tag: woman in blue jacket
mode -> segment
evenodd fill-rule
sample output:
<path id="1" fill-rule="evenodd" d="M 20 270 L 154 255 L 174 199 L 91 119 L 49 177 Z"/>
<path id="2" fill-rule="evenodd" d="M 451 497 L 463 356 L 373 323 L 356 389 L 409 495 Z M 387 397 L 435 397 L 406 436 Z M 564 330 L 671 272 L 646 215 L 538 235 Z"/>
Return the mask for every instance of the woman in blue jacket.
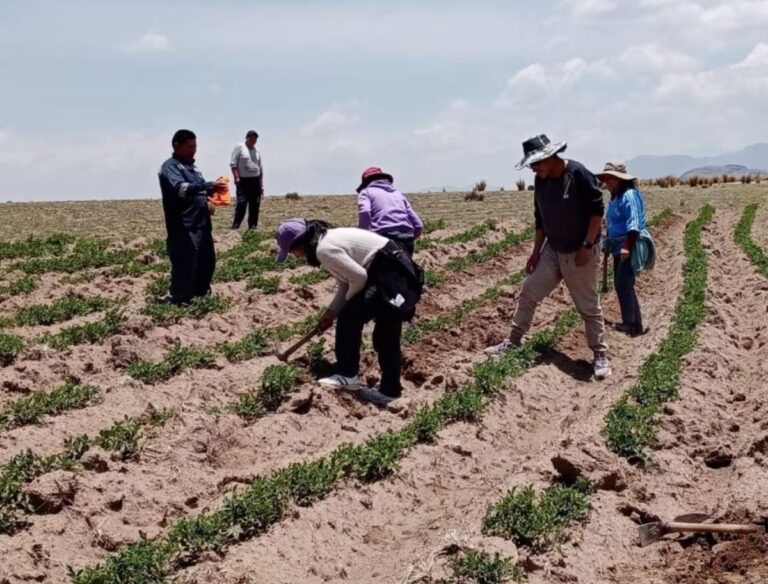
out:
<path id="1" fill-rule="evenodd" d="M 643 197 L 637 187 L 637 179 L 628 173 L 624 164 L 606 163 L 603 173 L 598 176 L 611 193 L 606 216 L 607 228 L 606 251 L 612 254 L 614 262 L 614 284 L 621 310 L 622 322 L 614 327 L 620 332 L 633 336 L 647 332 L 643 325 L 640 305 L 635 289 L 636 276 L 644 269 L 652 269 L 655 258 L 655 252 L 653 242 L 646 228 L 646 220 Z"/>

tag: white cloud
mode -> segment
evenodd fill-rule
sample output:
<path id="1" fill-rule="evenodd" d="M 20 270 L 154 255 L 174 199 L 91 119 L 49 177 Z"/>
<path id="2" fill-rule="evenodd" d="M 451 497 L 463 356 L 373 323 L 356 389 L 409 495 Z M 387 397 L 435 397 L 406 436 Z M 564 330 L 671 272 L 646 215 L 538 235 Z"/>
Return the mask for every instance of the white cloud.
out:
<path id="1" fill-rule="evenodd" d="M 691 99 L 703 104 L 723 103 L 726 107 L 735 107 L 747 105 L 749 99 L 763 100 L 768 88 L 768 45 L 760 42 L 745 59 L 728 67 L 681 74 L 672 74 L 663 77 L 656 91 L 656 97 L 662 100 L 680 104 L 682 100 Z"/>
<path id="2" fill-rule="evenodd" d="M 609 64 L 603 60 L 589 62 L 581 58 L 573 58 L 564 62 L 546 65 L 539 63 L 531 64 L 516 72 L 507 82 L 501 94 L 497 100 L 497 105 L 504 107 L 518 106 L 535 104 L 538 100 L 548 100 L 557 98 L 577 83 L 587 78 L 595 79 L 610 79 L 615 75 Z"/>
<path id="3" fill-rule="evenodd" d="M 662 73 L 688 71 L 697 68 L 697 60 L 692 56 L 676 51 L 655 43 L 640 45 L 633 45 L 624 50 L 617 59 L 618 64 L 630 73 Z"/>
<path id="4" fill-rule="evenodd" d="M 564 0 L 564 4 L 574 15 L 584 15 L 603 14 L 613 12 L 617 7 L 617 1 L 613 0 Z"/>
<path id="5" fill-rule="evenodd" d="M 715 6 L 704 10 L 701 14 L 701 22 L 712 28 L 727 31 L 742 30 L 748 28 L 762 28 L 768 26 L 768 3 L 764 0 L 733 0 L 719 3 Z"/>
<path id="6" fill-rule="evenodd" d="M 139 39 L 126 44 L 123 48 L 124 52 L 135 53 L 153 53 L 170 51 L 172 47 L 171 42 L 168 37 L 162 34 L 154 33 L 147 33 Z"/>
<path id="7" fill-rule="evenodd" d="M 471 111 L 472 107 L 470 103 L 463 99 L 455 99 L 449 103 L 448 108 L 449 111 L 457 113 L 465 113 Z"/>
<path id="8" fill-rule="evenodd" d="M 763 67 L 768 66 L 768 44 L 764 43 L 758 43 L 747 57 L 740 63 L 734 66 L 735 68 L 748 67 Z"/>
<path id="9" fill-rule="evenodd" d="M 307 136 L 314 136 L 333 133 L 352 127 L 360 121 L 360 116 L 353 111 L 351 107 L 344 107 L 340 108 L 334 108 L 324 111 L 311 122 L 301 128 L 301 134 Z"/>

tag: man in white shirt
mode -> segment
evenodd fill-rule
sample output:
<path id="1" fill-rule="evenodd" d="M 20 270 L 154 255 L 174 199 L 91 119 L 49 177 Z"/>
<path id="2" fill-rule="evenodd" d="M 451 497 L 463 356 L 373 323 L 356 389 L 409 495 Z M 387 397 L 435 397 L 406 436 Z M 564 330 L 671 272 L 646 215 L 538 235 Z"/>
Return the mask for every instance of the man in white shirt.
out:
<path id="1" fill-rule="evenodd" d="M 263 195 L 263 173 L 261 155 L 259 151 L 255 146 L 258 139 L 258 132 L 251 130 L 246 133 L 245 142 L 237 145 L 232 152 L 230 165 L 236 186 L 236 203 L 232 225 L 232 229 L 238 230 L 248 208 L 248 229 L 256 229 L 258 223 L 261 199 Z"/>

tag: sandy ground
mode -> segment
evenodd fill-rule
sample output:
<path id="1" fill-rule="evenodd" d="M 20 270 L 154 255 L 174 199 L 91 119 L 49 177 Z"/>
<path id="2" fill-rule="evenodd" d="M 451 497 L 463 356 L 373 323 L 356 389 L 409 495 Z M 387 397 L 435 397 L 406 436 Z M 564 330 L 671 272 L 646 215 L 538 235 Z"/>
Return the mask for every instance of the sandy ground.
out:
<path id="1" fill-rule="evenodd" d="M 649 334 L 633 339 L 609 331 L 615 373 L 607 382 L 594 382 L 582 326 L 569 333 L 545 360 L 508 385 L 503 397 L 490 406 L 479 424 L 454 424 L 441 432 L 436 445 L 418 447 L 406 456 L 394 477 L 371 485 L 346 484 L 310 508 L 302 508 L 260 537 L 234 545 L 221 557 L 212 556 L 178 574 L 180 583 L 276 584 L 332 582 L 406 584 L 425 574 L 441 575 L 442 561 L 436 555 L 448 542 L 460 542 L 526 562 L 530 582 L 638 583 L 763 582 L 767 579 L 765 538 L 674 537 L 644 549 L 637 545 L 637 524 L 690 512 L 707 512 L 716 520 L 766 522 L 768 511 L 764 490 L 768 444 L 766 369 L 768 365 L 768 285 L 732 241 L 741 208 L 719 210 L 702 237 L 710 260 L 706 320 L 701 326 L 695 350 L 684 359 L 680 400 L 665 407 L 652 465 L 641 470 L 609 452 L 600 433 L 606 411 L 637 378 L 639 367 L 666 336 L 682 282 L 684 224 L 692 215 L 677 216 L 655 233 L 662 257 L 655 270 L 641 276 L 638 286 Z M 100 346 L 76 348 L 66 354 L 44 354 L 0 371 L 4 401 L 55 383 L 69 372 L 105 390 L 98 404 L 46 420 L 43 424 L 0 433 L 2 461 L 28 447 L 38 452 L 56 452 L 67 435 L 96 432 L 124 415 L 138 415 L 150 404 L 173 408 L 177 415 L 148 439 L 137 462 L 110 462 L 107 472 L 78 471 L 75 501 L 58 514 L 33 516 L 28 528 L 11 537 L 0 535 L 0 582 L 65 582 L 67 565 L 82 566 L 105 560 L 110 552 L 141 537 L 159 536 L 175 518 L 217 508 L 223 498 L 256 476 L 295 461 L 310 460 L 345 442 L 359 443 L 374 434 L 403 426 L 417 408 L 469 379 L 472 365 L 483 359 L 481 349 L 506 335 L 519 287 L 508 287 L 499 302 L 482 307 L 458 325 L 406 348 L 404 404 L 398 409 L 379 410 L 343 395 L 320 391 L 308 382 L 298 394 L 313 401 L 300 413 L 284 410 L 248 425 L 234 415 L 205 413 L 256 386 L 263 370 L 277 360 L 268 356 L 233 365 L 220 358 L 215 369 L 184 373 L 159 386 L 146 386 L 124 375 L 117 362 L 127 354 L 156 359 L 176 340 L 203 347 L 242 336 L 254 327 L 299 319 L 319 307 L 330 291 L 328 282 L 311 287 L 311 298 L 296 290 L 274 297 L 253 294 L 222 315 L 122 335 Z M 512 487 L 528 484 L 544 489 L 558 476 L 550 460 L 556 455 L 570 461 L 604 487 L 591 496 L 593 510 L 587 522 L 569 528 L 567 541 L 554 551 L 535 556 L 507 541 L 480 534 L 484 510 Z M 420 317 L 438 316 L 522 267 L 530 244 L 524 244 L 504 256 L 463 273 L 449 275 L 443 287 L 426 294 Z M 547 326 L 571 304 L 562 287 L 539 307 L 535 327 Z M 436 266 L 485 244 L 481 242 L 427 251 L 424 262 Z M 619 318 L 614 293 L 603 299 L 607 320 Z M 364 375 L 372 381 L 378 376 L 372 354 L 364 355 Z M 221 285 L 223 294 L 238 295 L 240 283 Z M 522 223 L 503 226 L 518 231 Z"/>

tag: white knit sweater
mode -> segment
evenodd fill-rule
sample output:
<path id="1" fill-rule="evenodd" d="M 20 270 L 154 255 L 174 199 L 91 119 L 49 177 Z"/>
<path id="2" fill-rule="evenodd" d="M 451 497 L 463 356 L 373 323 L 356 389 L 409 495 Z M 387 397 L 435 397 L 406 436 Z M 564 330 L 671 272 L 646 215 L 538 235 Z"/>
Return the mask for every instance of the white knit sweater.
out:
<path id="1" fill-rule="evenodd" d="M 367 280 L 367 269 L 372 261 L 375 254 L 387 244 L 389 240 L 382 236 L 366 230 L 355 228 L 333 228 L 328 231 L 318 244 L 317 249 L 317 257 L 321 265 L 336 278 L 338 285 L 335 296 L 328 307 L 337 314 L 345 303 L 364 288 Z"/>

